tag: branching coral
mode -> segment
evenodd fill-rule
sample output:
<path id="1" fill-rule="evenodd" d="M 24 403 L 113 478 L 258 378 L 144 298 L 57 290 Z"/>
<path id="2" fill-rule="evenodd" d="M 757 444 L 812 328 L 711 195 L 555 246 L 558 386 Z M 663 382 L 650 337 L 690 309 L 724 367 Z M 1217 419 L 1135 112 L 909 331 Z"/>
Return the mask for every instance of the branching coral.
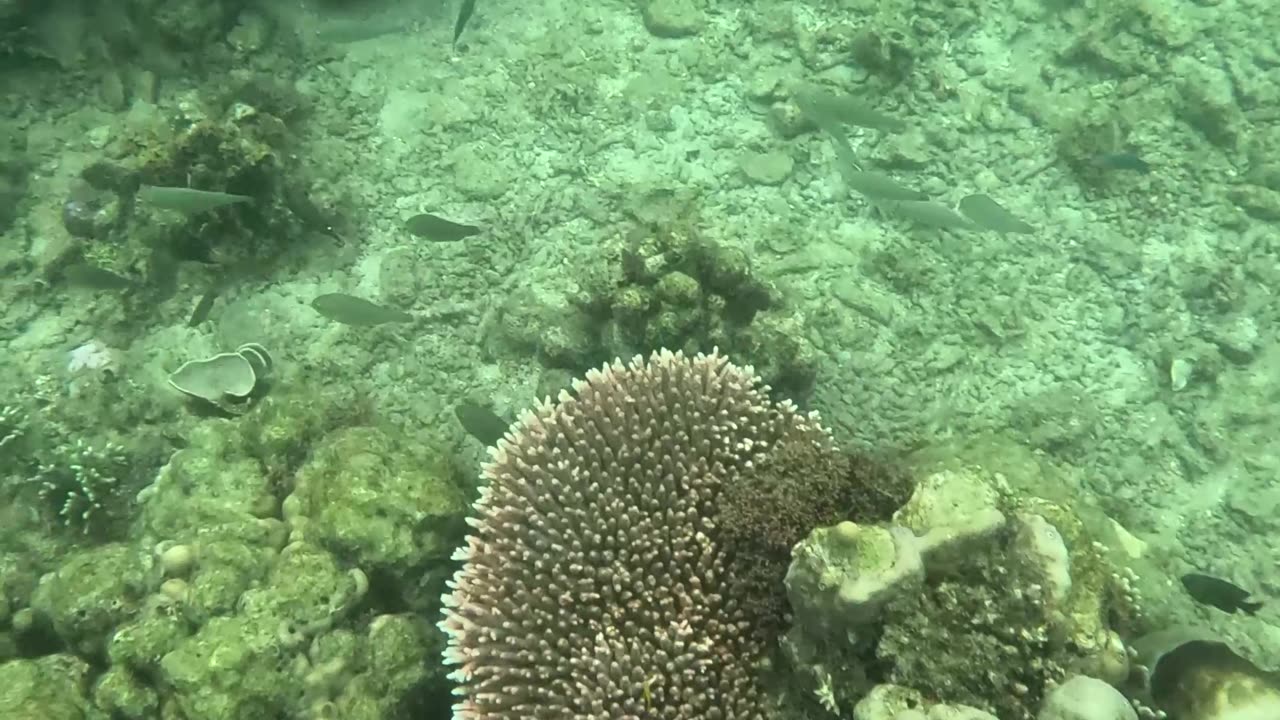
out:
<path id="1" fill-rule="evenodd" d="M 766 652 L 750 630 L 750 618 L 734 595 L 729 563 L 711 510 L 723 488 L 740 480 L 784 434 L 806 437 L 823 431 L 789 404 L 769 401 L 755 376 L 715 355 L 692 358 L 665 352 L 592 372 L 556 404 L 547 403 L 520 419 L 485 470 L 488 481 L 477 504 L 472 533 L 456 557 L 464 563 L 444 601 L 449 609 L 440 626 L 450 637 L 445 661 L 453 665 L 463 699 L 455 708 L 458 720 L 649 717 L 677 720 L 763 720 L 768 702 L 753 677 Z"/>
<path id="2" fill-rule="evenodd" d="M 12 458 L 17 455 L 18 450 L 27 432 L 27 416 L 19 407 L 6 405 L 0 408 L 0 457 L 5 459 L 4 467 L 12 467 Z"/>
<path id="3" fill-rule="evenodd" d="M 32 481 L 37 486 L 37 494 L 61 524 L 89 535 L 106 534 L 131 502 L 129 480 L 131 476 L 131 465 L 122 445 L 110 442 L 97 446 L 78 440 L 73 443 L 56 446 L 47 460 L 40 463 L 38 471 Z"/>

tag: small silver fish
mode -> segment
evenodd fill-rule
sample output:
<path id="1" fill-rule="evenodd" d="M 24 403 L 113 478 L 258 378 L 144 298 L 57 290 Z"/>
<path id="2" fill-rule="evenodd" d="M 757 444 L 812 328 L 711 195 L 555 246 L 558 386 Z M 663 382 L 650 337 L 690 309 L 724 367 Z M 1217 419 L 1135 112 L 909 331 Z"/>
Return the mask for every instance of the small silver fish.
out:
<path id="1" fill-rule="evenodd" d="M 922 201 L 927 197 L 924 193 L 901 185 L 887 175 L 873 171 L 852 170 L 842 168 L 841 173 L 847 185 L 852 189 L 873 201 Z"/>
<path id="2" fill-rule="evenodd" d="M 356 326 L 374 326 L 386 323 L 399 322 L 410 322 L 415 319 L 413 315 L 398 309 L 386 307 L 361 298 L 343 293 L 330 293 L 319 296 L 312 301 L 312 307 L 323 316 L 336 322 Z"/>
<path id="3" fill-rule="evenodd" d="M 252 198 L 246 196 L 213 191 L 208 191 L 189 188 L 142 185 L 136 195 L 142 201 L 159 208 L 190 214 L 201 213 L 231 204 L 251 202 Z"/>
<path id="4" fill-rule="evenodd" d="M 957 229 L 974 229 L 974 224 L 964 217 L 945 205 L 933 201 L 917 200 L 904 200 L 900 201 L 882 203 L 881 207 L 893 214 L 917 224 L 940 228 Z"/>
<path id="5" fill-rule="evenodd" d="M 958 208 L 966 217 L 981 228 L 1003 234 L 1008 233 L 1026 234 L 1034 232 L 1035 228 L 1019 218 L 985 194 L 971 194 L 960 201 Z"/>
<path id="6" fill-rule="evenodd" d="M 837 159 L 837 168 L 846 184 L 851 189 L 873 200 L 922 200 L 927 197 L 924 193 L 902 186 L 890 177 L 882 173 L 860 169 L 851 145 L 841 129 L 835 128 L 828 131 Z"/>
<path id="7" fill-rule="evenodd" d="M 823 130 L 842 124 L 858 126 L 892 133 L 901 132 L 906 129 L 906 122 L 876 110 L 852 94 L 844 93 L 835 93 L 813 86 L 808 86 L 795 93 L 794 101 L 803 114 Z"/>

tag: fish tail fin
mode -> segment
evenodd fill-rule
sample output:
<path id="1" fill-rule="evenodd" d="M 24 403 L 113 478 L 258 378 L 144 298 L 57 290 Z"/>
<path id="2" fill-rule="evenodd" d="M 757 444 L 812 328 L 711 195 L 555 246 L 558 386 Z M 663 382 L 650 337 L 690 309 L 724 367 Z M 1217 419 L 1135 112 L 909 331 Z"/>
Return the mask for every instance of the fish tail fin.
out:
<path id="1" fill-rule="evenodd" d="M 1254 602 L 1242 602 L 1240 605 L 1241 609 L 1247 614 L 1251 616 L 1255 615 L 1258 610 L 1262 607 L 1263 603 L 1259 600 Z"/>

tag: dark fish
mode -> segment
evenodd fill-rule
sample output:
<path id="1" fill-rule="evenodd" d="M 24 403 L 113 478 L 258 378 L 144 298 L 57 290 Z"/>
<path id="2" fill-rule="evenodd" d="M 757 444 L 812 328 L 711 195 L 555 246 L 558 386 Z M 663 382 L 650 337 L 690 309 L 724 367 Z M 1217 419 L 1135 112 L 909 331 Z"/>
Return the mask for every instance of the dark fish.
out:
<path id="1" fill-rule="evenodd" d="M 483 231 L 480 227 L 454 222 L 429 213 L 423 213 L 412 217 L 406 222 L 406 227 L 411 234 L 436 241 L 452 242 L 476 235 Z"/>
<path id="2" fill-rule="evenodd" d="M 312 307 L 326 318 L 340 323 L 357 326 L 373 326 L 393 322 L 409 322 L 414 320 L 414 316 L 406 312 L 376 304 L 365 299 L 342 293 L 328 293 L 315 298 L 312 303 Z"/>
<path id="3" fill-rule="evenodd" d="M 455 415 L 466 432 L 486 446 L 494 445 L 504 436 L 510 424 L 489 407 L 470 401 L 466 401 L 455 407 Z"/>
<path id="4" fill-rule="evenodd" d="M 187 324 L 188 327 L 196 327 L 206 321 L 211 311 L 218 293 L 217 288 L 209 288 L 200 298 L 198 302 L 195 306 Z"/>
<path id="5" fill-rule="evenodd" d="M 179 258 L 174 255 L 173 248 L 164 243 L 153 248 L 148 258 L 145 276 L 145 283 L 151 291 L 148 299 L 157 302 L 167 300 L 175 295 L 178 289 Z"/>
<path id="6" fill-rule="evenodd" d="M 476 0 L 463 0 L 454 26 L 453 43 L 453 47 L 456 48 L 457 43 L 467 23 L 471 17 L 475 8 Z"/>
<path id="7" fill-rule="evenodd" d="M 1263 606 L 1260 601 L 1251 602 L 1247 600 L 1251 593 L 1230 582 L 1211 576 L 1195 573 L 1183 575 L 1181 581 L 1190 596 L 1199 603 L 1210 605 L 1228 613 L 1242 611 L 1249 615 L 1253 615 Z"/>
<path id="8" fill-rule="evenodd" d="M 69 282 L 78 286 L 95 290 L 125 290 L 135 287 L 137 282 L 97 266 L 86 263 L 76 263 L 65 268 L 64 275 Z"/>
<path id="9" fill-rule="evenodd" d="M 1136 154 L 1131 152 L 1117 152 L 1100 155 L 1097 159 L 1098 166 L 1108 170 L 1129 170 L 1144 174 L 1150 173 L 1152 168 L 1148 163 Z"/>
<path id="10" fill-rule="evenodd" d="M 306 228 L 322 233 L 340 242 L 344 241 L 335 229 L 335 220 L 313 203 L 308 195 L 302 188 L 295 185 L 287 185 L 283 190 L 283 198 L 286 206 L 302 223 Z"/>

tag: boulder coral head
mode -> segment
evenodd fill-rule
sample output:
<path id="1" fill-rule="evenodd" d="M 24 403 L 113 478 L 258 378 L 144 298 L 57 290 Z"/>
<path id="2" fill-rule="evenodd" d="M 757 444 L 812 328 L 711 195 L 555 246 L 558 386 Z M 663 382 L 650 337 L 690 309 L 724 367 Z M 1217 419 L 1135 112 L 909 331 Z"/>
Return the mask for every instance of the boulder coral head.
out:
<path id="1" fill-rule="evenodd" d="M 569 392 L 526 413 L 493 452 L 465 545 L 454 556 L 464 564 L 451 583 L 441 627 L 449 637 L 445 657 L 462 698 L 453 708 L 456 720 L 579 719 L 642 717 L 675 720 L 764 720 L 768 705 L 755 677 L 756 666 L 766 654 L 733 590 L 729 556 L 719 537 L 715 508 L 721 489 L 752 470 L 780 437 L 805 427 L 824 437 L 814 418 L 801 414 L 788 402 L 773 402 L 753 370 L 734 366 L 716 353 L 690 358 L 664 351 L 592 371 Z"/>

